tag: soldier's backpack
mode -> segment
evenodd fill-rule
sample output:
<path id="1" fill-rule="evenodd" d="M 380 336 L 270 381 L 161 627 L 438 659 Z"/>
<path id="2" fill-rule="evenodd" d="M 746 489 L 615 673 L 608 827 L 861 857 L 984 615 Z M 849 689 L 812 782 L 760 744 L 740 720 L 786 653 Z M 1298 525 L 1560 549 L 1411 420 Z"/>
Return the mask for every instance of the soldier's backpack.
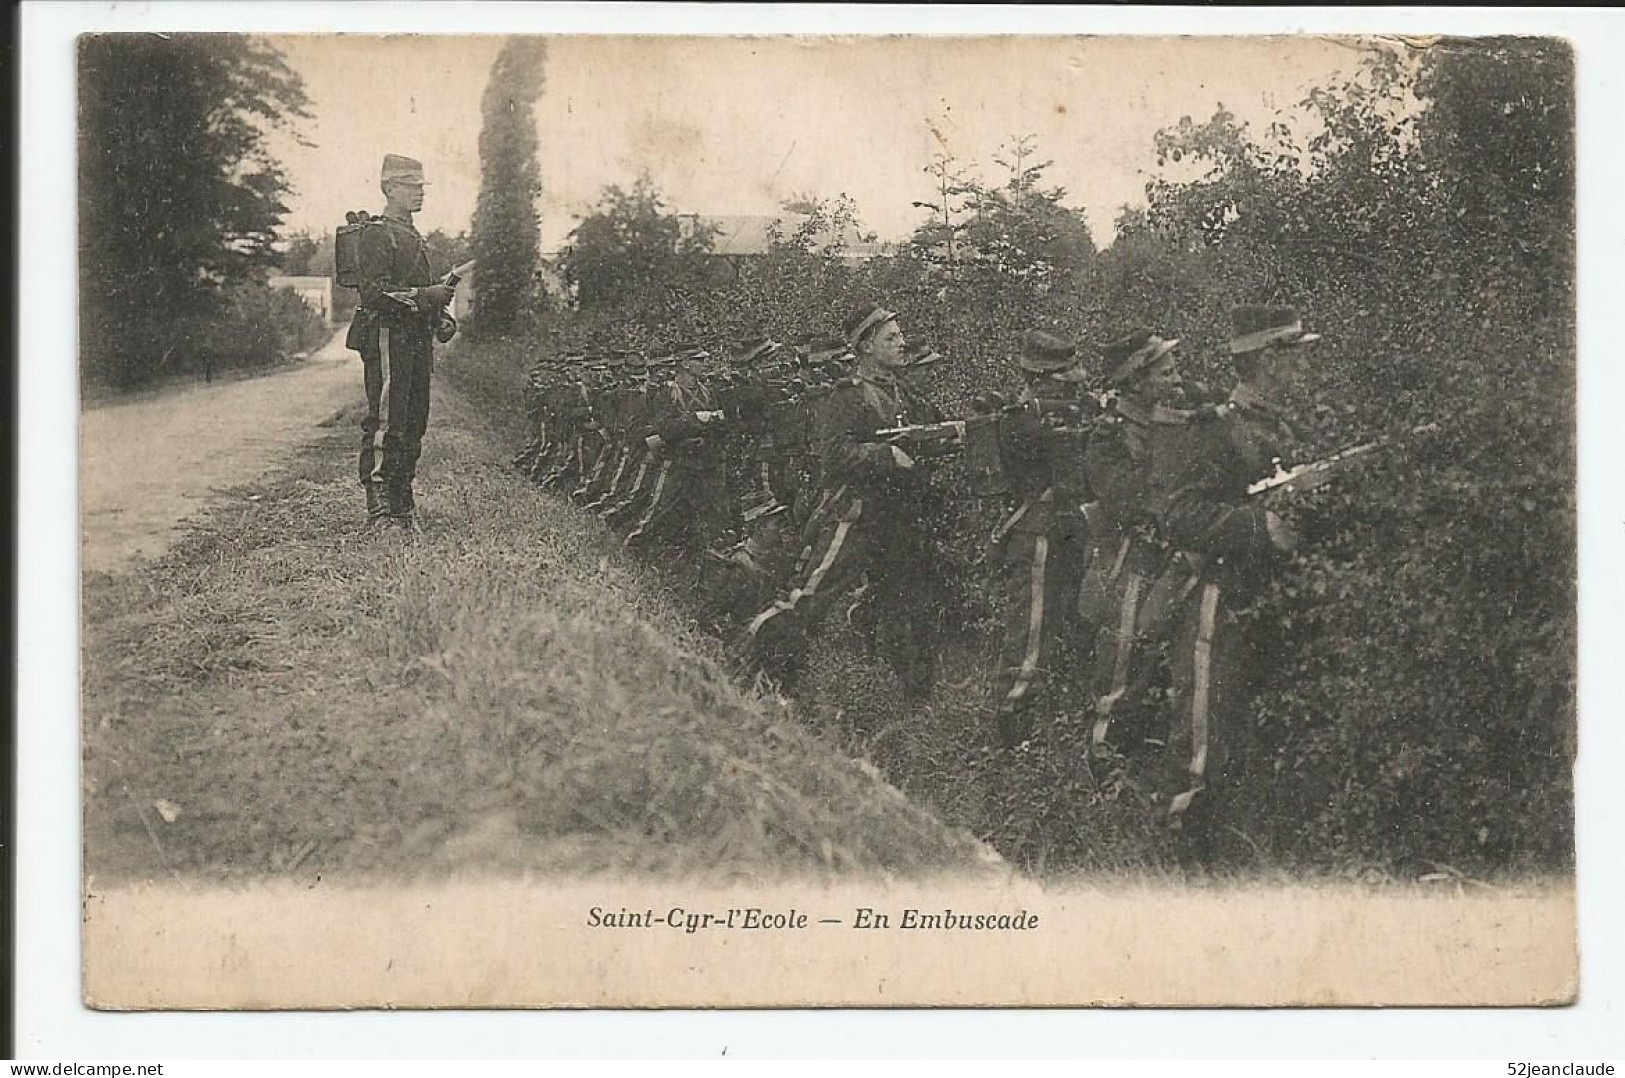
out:
<path id="1" fill-rule="evenodd" d="M 366 210 L 346 212 L 346 223 L 335 231 L 335 280 L 340 287 L 360 289 L 360 251 L 362 234 L 372 219 Z"/>

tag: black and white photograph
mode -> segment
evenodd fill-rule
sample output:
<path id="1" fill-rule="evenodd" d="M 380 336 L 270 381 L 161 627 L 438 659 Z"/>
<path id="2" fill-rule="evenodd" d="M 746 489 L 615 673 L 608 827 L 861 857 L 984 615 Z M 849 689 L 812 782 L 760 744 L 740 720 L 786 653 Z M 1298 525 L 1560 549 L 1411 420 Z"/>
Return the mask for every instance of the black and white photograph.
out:
<path id="1" fill-rule="evenodd" d="M 1575 44 L 1560 35 L 1280 34 L 385 33 L 93 31 L 74 39 L 83 1003 L 110 1010 L 432 1007 L 1564 1006 L 1581 998 L 1576 866 L 1578 585 Z"/>

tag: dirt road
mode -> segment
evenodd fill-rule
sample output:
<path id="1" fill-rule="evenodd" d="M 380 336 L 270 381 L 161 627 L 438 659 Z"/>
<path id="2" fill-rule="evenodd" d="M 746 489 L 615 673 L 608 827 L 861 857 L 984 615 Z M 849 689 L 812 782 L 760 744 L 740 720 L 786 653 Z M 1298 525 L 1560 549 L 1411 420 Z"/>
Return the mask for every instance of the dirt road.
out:
<path id="1" fill-rule="evenodd" d="M 361 397 L 361 372 L 356 356 L 344 348 L 342 327 L 325 346 L 298 365 L 262 377 L 193 387 L 155 397 L 93 408 L 80 414 L 82 571 L 118 571 L 139 557 L 151 557 L 165 551 L 178 532 L 178 525 L 215 492 L 260 476 L 274 466 L 287 450 L 315 437 L 317 424 Z"/>

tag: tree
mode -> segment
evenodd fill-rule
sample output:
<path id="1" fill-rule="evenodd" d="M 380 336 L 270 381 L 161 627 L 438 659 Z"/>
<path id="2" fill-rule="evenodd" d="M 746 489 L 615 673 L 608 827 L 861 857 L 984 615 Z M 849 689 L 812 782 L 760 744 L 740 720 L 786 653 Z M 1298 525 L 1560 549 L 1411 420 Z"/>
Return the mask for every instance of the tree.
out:
<path id="1" fill-rule="evenodd" d="M 540 223 L 535 203 L 540 191 L 534 106 L 544 87 L 546 51 L 543 39 L 516 36 L 508 41 L 494 62 L 482 103 L 483 125 L 480 137 L 481 186 L 473 219 L 473 252 L 477 262 L 474 277 L 478 299 L 471 331 L 482 336 L 514 332 L 530 302 L 538 253 Z"/>
<path id="2" fill-rule="evenodd" d="M 332 246 L 330 234 L 325 233 L 320 237 L 313 237 L 307 231 L 301 230 L 287 237 L 284 249 L 278 258 L 278 266 L 283 274 L 294 276 L 332 275 Z M 323 263 L 324 251 L 326 259 Z"/>
<path id="3" fill-rule="evenodd" d="M 976 178 L 951 155 L 940 150 L 925 170 L 932 178 L 934 189 L 930 201 L 914 201 L 914 207 L 929 211 L 931 217 L 916 228 L 909 244 L 918 258 L 949 267 L 967 266 L 998 278 L 1033 283 L 1047 283 L 1053 276 L 1079 270 L 1095 252 L 1084 211 L 1064 206 L 1065 189 L 1042 187 L 1043 172 L 1054 162 L 1034 160 L 1036 152 L 1032 135 L 1014 138 L 996 153 L 993 162 L 1008 171 L 1008 181 L 997 187 Z"/>
<path id="4" fill-rule="evenodd" d="M 582 220 L 569 235 L 569 242 L 560 252 L 560 266 L 566 282 L 575 288 L 578 305 L 584 309 L 606 305 L 656 286 L 684 284 L 704 271 L 704 258 L 711 250 L 714 230 L 696 217 L 687 228 L 679 216 L 668 211 L 648 172 L 639 175 L 629 192 L 614 184 L 603 189 L 597 209 Z"/>
<path id="5" fill-rule="evenodd" d="M 958 262 L 959 237 L 964 227 L 969 203 L 981 187 L 946 149 L 939 149 L 924 170 L 932 179 L 932 195 L 930 200 L 916 200 L 912 202 L 914 208 L 928 211 L 929 218 L 917 227 L 910 240 L 910 248 L 916 258 L 952 269 Z"/>
<path id="6" fill-rule="evenodd" d="M 810 215 L 816 212 L 825 201 L 812 192 L 802 190 L 779 202 L 781 210 L 787 213 L 802 215 Z"/>
<path id="7" fill-rule="evenodd" d="M 1571 847 L 1575 603 L 1572 56 L 1561 42 L 1492 40 L 1436 43 L 1415 61 L 1378 46 L 1353 78 L 1316 90 L 1258 138 L 1222 109 L 1204 124 L 1185 119 L 1157 136 L 1157 154 L 1200 171 L 1194 180 L 1152 182 L 1144 219 L 1129 219 L 1089 289 L 1109 307 L 1132 308 L 1120 292 L 1152 283 L 1175 299 L 1156 328 L 1187 339 L 1187 363 L 1217 350 L 1227 306 L 1246 301 L 1294 304 L 1326 337 L 1314 352 L 1313 399 L 1297 403 L 1301 432 L 1320 449 L 1436 419 L 1439 436 L 1398 450 L 1292 508 L 1325 534 L 1297 557 L 1257 613 L 1290 636 L 1274 654 L 1273 680 L 1256 702 L 1253 735 L 1268 749 L 1260 770 L 1277 778 L 1248 786 L 1237 802 L 1240 826 L 1291 819 L 1299 841 L 1395 864 L 1561 864 Z"/>
<path id="8" fill-rule="evenodd" d="M 1046 280 L 1056 273 L 1069 273 L 1081 268 L 1095 252 L 1084 211 L 1064 206 L 1065 189 L 1041 186 L 1044 171 L 1053 164 L 1052 160 L 1037 161 L 1033 136 L 1019 136 L 1000 149 L 993 161 L 1008 171 L 1008 180 L 1000 189 L 976 184 L 970 196 L 971 219 L 961 229 L 961 238 L 983 263 L 991 263 L 1004 274 Z"/>
<path id="9" fill-rule="evenodd" d="M 424 238 L 429 250 L 431 265 L 453 267 L 469 259 L 472 248 L 472 241 L 466 233 L 449 234 L 438 228 L 426 234 Z"/>
<path id="10" fill-rule="evenodd" d="M 272 46 L 255 38 L 229 34 L 87 35 L 79 41 L 79 179 L 82 365 L 86 375 L 124 386 L 136 384 L 193 359 L 230 289 L 259 279 L 278 260 L 274 245 L 290 187 L 281 168 L 269 155 L 265 139 L 268 127 L 285 127 L 309 114 L 302 82 Z"/>
<path id="11" fill-rule="evenodd" d="M 875 243 L 875 233 L 865 227 L 859 217 L 856 201 L 844 192 L 832 199 L 803 194 L 781 204 L 781 209 L 795 217 L 794 221 L 781 218 L 770 222 L 767 229 L 769 248 L 776 252 L 799 252 L 812 256 L 828 258 L 842 254 L 853 241 L 861 243 Z"/>
<path id="12" fill-rule="evenodd" d="M 1422 149 L 1451 181 L 1449 226 L 1453 242 L 1468 247 L 1491 235 L 1499 237 L 1493 249 L 1479 253 L 1490 258 L 1503 279 L 1528 277 L 1521 286 L 1534 286 L 1541 301 L 1572 300 L 1575 115 L 1573 54 L 1562 41 L 1532 38 L 1495 38 L 1437 43 L 1419 77 L 1418 93 L 1430 104 L 1418 134 Z"/>

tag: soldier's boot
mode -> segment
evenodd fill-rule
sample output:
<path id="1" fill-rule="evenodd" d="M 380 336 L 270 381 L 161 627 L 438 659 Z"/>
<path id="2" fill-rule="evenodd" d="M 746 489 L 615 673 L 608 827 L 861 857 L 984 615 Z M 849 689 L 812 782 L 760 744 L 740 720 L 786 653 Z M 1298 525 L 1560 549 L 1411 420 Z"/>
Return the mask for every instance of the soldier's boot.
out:
<path id="1" fill-rule="evenodd" d="M 415 514 L 415 501 L 411 478 L 393 480 L 388 487 L 388 511 L 390 523 L 402 530 L 417 531 L 417 522 Z"/>
<path id="2" fill-rule="evenodd" d="M 1014 751 L 1031 739 L 1034 731 L 1034 723 L 1031 708 L 1001 708 L 996 716 L 996 730 L 1001 748 Z"/>
<path id="3" fill-rule="evenodd" d="M 554 480 L 560 469 L 560 464 L 557 458 L 558 447 L 550 445 L 539 451 L 534 457 L 528 474 L 533 481 L 545 489 Z"/>
<path id="4" fill-rule="evenodd" d="M 1212 790 L 1204 789 L 1180 808 L 1181 797 L 1176 797 L 1170 807 L 1169 824 L 1175 857 L 1181 869 L 1192 874 L 1206 873 L 1222 866 L 1225 859 L 1220 841 L 1223 816 Z"/>
<path id="5" fill-rule="evenodd" d="M 389 506 L 384 485 L 377 482 L 363 483 L 366 499 L 366 521 L 369 528 L 376 528 L 385 525 L 390 517 Z"/>
<path id="6" fill-rule="evenodd" d="M 1217 867 L 1218 862 L 1215 839 L 1210 821 L 1196 817 L 1173 820 L 1172 839 L 1176 862 L 1181 870 L 1190 875 L 1201 875 Z"/>
<path id="7" fill-rule="evenodd" d="M 562 484 L 571 469 L 573 458 L 563 454 L 562 448 L 553 455 L 541 461 L 540 473 L 536 481 L 543 489 L 552 489 Z"/>

